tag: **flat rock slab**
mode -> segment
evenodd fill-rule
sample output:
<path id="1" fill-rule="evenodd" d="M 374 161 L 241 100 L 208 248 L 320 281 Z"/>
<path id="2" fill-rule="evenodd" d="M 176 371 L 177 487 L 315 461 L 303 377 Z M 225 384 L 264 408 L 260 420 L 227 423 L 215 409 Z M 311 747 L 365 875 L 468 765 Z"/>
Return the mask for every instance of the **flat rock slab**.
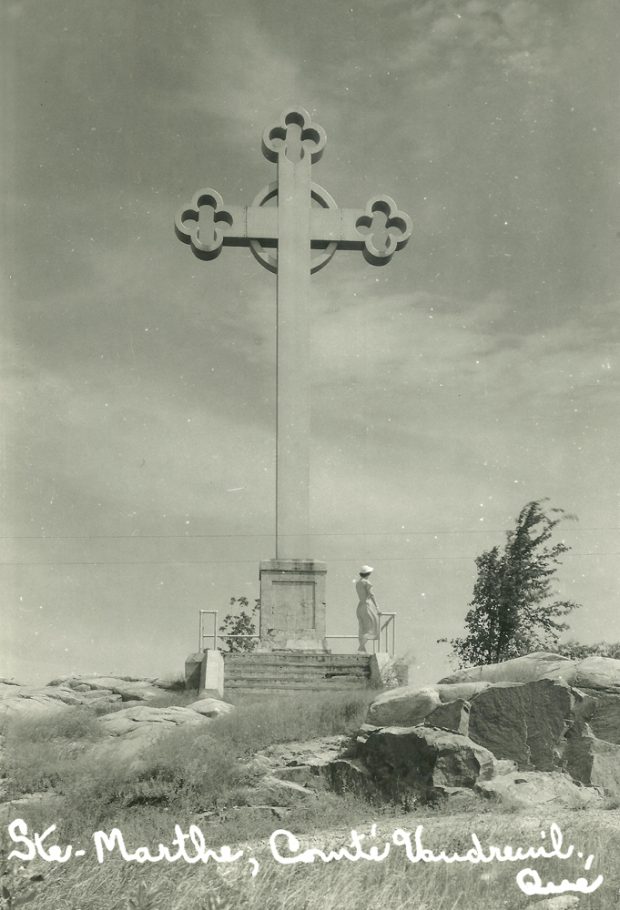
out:
<path id="1" fill-rule="evenodd" d="M 47 687 L 60 686 L 84 693 L 90 691 L 103 690 L 120 696 L 123 701 L 136 701 L 141 702 L 153 700 L 160 697 L 169 691 L 169 686 L 158 685 L 155 680 L 139 678 L 91 675 L 93 676 L 63 677 L 52 681 Z"/>
<path id="2" fill-rule="evenodd" d="M 205 697 L 187 705 L 188 709 L 192 710 L 206 718 L 211 719 L 229 714 L 235 710 L 234 706 L 217 698 L 211 697 Z"/>
<path id="3" fill-rule="evenodd" d="M 108 761 L 116 765 L 122 765 L 131 770 L 141 767 L 143 760 L 142 753 L 163 736 L 180 729 L 190 729 L 207 726 L 211 720 L 190 708 L 180 707 L 158 708 L 146 705 L 137 705 L 99 718 L 99 722 L 106 735 L 103 740 L 94 744 L 92 752 L 95 762 Z"/>
<path id="4" fill-rule="evenodd" d="M 0 716 L 11 717 L 45 716 L 60 712 L 72 707 L 80 706 L 97 707 L 112 707 L 121 700 L 120 696 L 110 693 L 80 693 L 71 688 L 63 686 L 51 687 L 31 687 L 0 684 Z"/>
<path id="5" fill-rule="evenodd" d="M 558 772 L 523 772 L 515 771 L 477 784 L 474 789 L 483 796 L 494 799 L 508 809 L 534 808 L 542 810 L 551 810 L 559 808 L 577 809 L 601 807 L 602 803 L 602 796 L 597 790 L 578 786 L 568 776 Z"/>
<path id="6" fill-rule="evenodd" d="M 314 740 L 277 744 L 263 749 L 256 753 L 255 759 L 266 761 L 271 768 L 301 766 L 324 767 L 342 754 L 348 747 L 351 741 L 349 737 L 344 735 L 339 735 L 328 737 L 322 737 Z"/>
<path id="7" fill-rule="evenodd" d="M 126 708 L 100 718 L 100 723 L 107 734 L 114 736 L 123 736 L 134 732 L 140 728 L 151 727 L 161 731 L 171 730 L 183 726 L 204 724 L 208 719 L 190 708 L 174 706 L 164 708 L 160 708 L 144 705 Z"/>
<path id="8" fill-rule="evenodd" d="M 620 660 L 597 656 L 592 656 L 579 660 L 572 660 L 550 652 L 534 652 L 534 653 L 495 664 L 483 665 L 458 671 L 440 680 L 441 685 L 468 682 L 481 682 L 498 683 L 502 682 L 525 683 L 532 682 L 542 679 L 559 679 L 572 686 L 580 688 L 620 693 Z"/>
<path id="9" fill-rule="evenodd" d="M 405 686 L 390 690 L 379 695 L 370 706 L 367 719 L 368 723 L 377 726 L 413 726 L 424 721 L 432 712 L 457 701 L 463 702 L 468 701 L 490 686 L 490 682 L 481 681 L 447 685 L 439 684 L 425 687 Z M 441 716 L 449 716 L 442 712 Z"/>
<path id="10" fill-rule="evenodd" d="M 523 683 L 536 681 L 545 678 L 560 678 L 571 684 L 577 662 L 550 652 L 535 652 L 528 655 L 494 664 L 482 665 L 461 670 L 441 679 L 440 684 L 450 684 L 468 682 L 488 682 L 492 683 L 509 682 L 518 682 Z"/>
<path id="11" fill-rule="evenodd" d="M 574 675 L 571 681 L 572 685 L 581 688 L 603 691 L 620 694 L 620 660 L 596 656 L 591 656 L 576 663 Z"/>
<path id="12" fill-rule="evenodd" d="M 30 694 L 22 693 L 18 695 L 10 695 L 0 698 L 0 716 L 8 719 L 35 716 L 53 715 L 68 710 L 70 705 L 57 698 L 51 697 L 42 691 L 33 690 Z"/>
<path id="13" fill-rule="evenodd" d="M 406 686 L 388 691 L 378 696 L 370 705 L 367 717 L 367 723 L 377 726 L 414 726 L 423 722 L 428 715 L 440 706 L 441 700 L 436 686 L 422 687 Z"/>

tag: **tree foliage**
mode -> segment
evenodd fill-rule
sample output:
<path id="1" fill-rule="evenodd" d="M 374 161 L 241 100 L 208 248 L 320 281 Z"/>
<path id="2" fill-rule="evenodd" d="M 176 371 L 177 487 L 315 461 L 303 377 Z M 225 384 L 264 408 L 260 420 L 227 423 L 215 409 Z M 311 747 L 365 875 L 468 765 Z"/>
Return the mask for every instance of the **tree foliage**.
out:
<path id="1" fill-rule="evenodd" d="M 571 600 L 553 600 L 552 581 L 562 557 L 570 548 L 563 541 L 551 543 L 553 531 L 562 519 L 573 518 L 560 509 L 545 509 L 546 500 L 528 502 L 519 514 L 514 530 L 509 531 L 503 551 L 497 545 L 476 558 L 477 576 L 465 621 L 467 634 L 450 642 L 460 667 L 499 662 L 541 649 L 556 650 L 558 636 L 569 626 L 560 619 L 579 606 Z"/>
<path id="2" fill-rule="evenodd" d="M 250 637 L 233 637 L 237 636 L 251 636 L 256 635 L 256 623 L 255 618 L 260 609 L 260 599 L 256 598 L 254 604 L 250 609 L 248 597 L 243 596 L 236 598 L 231 596 L 230 607 L 236 608 L 236 612 L 227 614 L 219 630 L 221 639 L 229 652 L 246 652 L 254 650 L 258 643 L 258 639 Z"/>
<path id="3" fill-rule="evenodd" d="M 574 640 L 570 640 L 558 645 L 556 649 L 558 654 L 571 659 L 580 660 L 592 656 L 597 656 L 618 659 L 620 659 L 620 642 L 599 642 L 591 644 L 583 644 Z"/>

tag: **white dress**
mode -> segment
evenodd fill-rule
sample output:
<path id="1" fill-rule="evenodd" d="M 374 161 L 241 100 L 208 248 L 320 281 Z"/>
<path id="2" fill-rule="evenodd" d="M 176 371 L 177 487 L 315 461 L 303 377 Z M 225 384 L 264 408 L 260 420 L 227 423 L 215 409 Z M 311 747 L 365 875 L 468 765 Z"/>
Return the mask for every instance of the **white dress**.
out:
<path id="1" fill-rule="evenodd" d="M 357 608 L 358 629 L 360 648 L 364 647 L 367 641 L 379 639 L 379 616 L 377 608 L 374 602 L 371 598 L 372 585 L 366 578 L 359 578 L 356 582 L 356 589 L 359 600 Z"/>

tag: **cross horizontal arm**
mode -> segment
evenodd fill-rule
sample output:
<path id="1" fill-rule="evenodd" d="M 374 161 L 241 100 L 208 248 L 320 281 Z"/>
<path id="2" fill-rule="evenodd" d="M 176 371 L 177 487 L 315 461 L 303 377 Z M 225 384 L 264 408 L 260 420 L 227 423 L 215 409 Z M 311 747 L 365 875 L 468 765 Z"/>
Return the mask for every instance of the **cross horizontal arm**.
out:
<path id="1" fill-rule="evenodd" d="M 329 260 L 336 248 L 362 249 L 367 259 L 374 264 L 385 264 L 395 251 L 405 245 L 411 233 L 411 218 L 399 210 L 389 196 L 376 196 L 368 202 L 365 209 L 338 208 L 329 195 L 317 185 L 312 184 L 311 196 L 322 205 L 309 205 L 306 211 L 307 236 L 310 246 L 328 247 L 331 251 L 325 261 Z M 182 241 L 191 245 L 194 252 L 201 258 L 211 259 L 218 255 L 223 245 L 244 245 L 249 242 L 256 254 L 259 244 L 278 245 L 282 242 L 280 206 L 263 204 L 277 195 L 272 184 L 266 192 L 258 195 L 262 203 L 248 206 L 225 206 L 219 193 L 209 188 L 197 191 L 190 206 L 180 210 L 175 221 L 177 234 Z M 267 262 L 259 253 L 258 258 L 266 267 L 277 270 L 270 258 Z M 312 272 L 322 266 L 315 263 Z"/>
<path id="2" fill-rule="evenodd" d="M 262 240 L 278 240 L 278 211 L 276 207 L 240 206 L 228 206 L 227 210 L 232 218 L 232 225 L 224 232 L 224 243 L 233 243 L 237 240 L 251 239 Z"/>
<path id="3" fill-rule="evenodd" d="M 316 208 L 311 210 L 311 239 L 318 241 L 355 242 L 363 242 L 364 238 L 356 226 L 357 221 L 364 216 L 364 210 L 344 208 L 334 209 L 322 209 Z"/>
<path id="4" fill-rule="evenodd" d="M 244 239 L 271 240 L 278 240 L 278 207 L 228 206 L 227 210 L 232 218 L 232 224 L 226 228 L 223 239 L 225 244 Z M 365 215 L 363 209 L 335 209 L 313 208 L 310 213 L 310 226 L 311 240 L 319 242 L 356 242 L 361 244 L 365 238 L 356 226 L 356 222 Z"/>

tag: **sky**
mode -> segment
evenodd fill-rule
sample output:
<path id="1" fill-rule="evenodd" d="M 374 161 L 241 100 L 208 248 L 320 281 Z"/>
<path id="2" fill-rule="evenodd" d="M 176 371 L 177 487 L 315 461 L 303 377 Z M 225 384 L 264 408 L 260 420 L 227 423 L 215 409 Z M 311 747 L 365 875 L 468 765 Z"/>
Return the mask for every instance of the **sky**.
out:
<path id="1" fill-rule="evenodd" d="M 327 133 L 327 146 L 312 175 L 343 207 L 361 207 L 378 193 L 388 193 L 413 220 L 413 237 L 386 267 L 374 268 L 357 251 L 341 250 L 311 281 L 312 390 L 311 525 L 316 559 L 327 562 L 327 633 L 356 633 L 354 580 L 361 564 L 371 564 L 378 606 L 397 613 L 396 644 L 414 683 L 432 682 L 450 670 L 449 647 L 436 639 L 461 635 L 475 578 L 475 557 L 503 540 L 525 503 L 543 498 L 579 519 L 561 522 L 554 537 L 570 546 L 556 577 L 558 595 L 580 602 L 567 636 L 586 642 L 620 640 L 620 520 L 618 366 L 620 212 L 619 13 L 615 0 L 259 0 L 45 0 L 6 0 L 0 10 L 2 129 L 2 506 L 0 518 L 1 676 L 38 684 L 68 674 L 180 675 L 187 655 L 196 649 L 199 608 L 227 612 L 230 597 L 258 597 L 258 561 L 275 556 L 275 279 L 245 248 L 225 248 L 214 261 L 200 261 L 173 235 L 174 216 L 201 186 L 215 187 L 229 205 L 249 205 L 276 169 L 261 153 L 261 133 L 291 107 L 304 106 Z"/>

